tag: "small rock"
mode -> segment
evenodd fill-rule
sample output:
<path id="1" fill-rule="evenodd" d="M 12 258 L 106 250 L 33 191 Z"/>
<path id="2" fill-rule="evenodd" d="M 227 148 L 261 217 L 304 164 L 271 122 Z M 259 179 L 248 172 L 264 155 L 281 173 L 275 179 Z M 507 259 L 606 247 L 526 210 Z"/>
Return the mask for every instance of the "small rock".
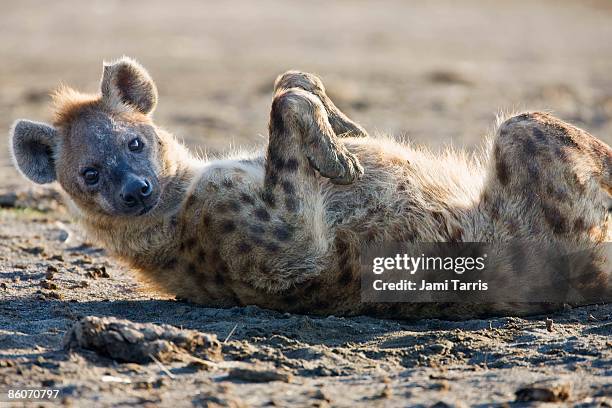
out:
<path id="1" fill-rule="evenodd" d="M 47 280 L 42 280 L 40 284 L 40 286 L 44 289 L 53 290 L 57 290 L 58 288 L 58 286 L 54 283 Z"/>
<path id="2" fill-rule="evenodd" d="M 54 255 L 47 259 L 60 262 L 64 262 L 64 259 L 62 255 L 58 254 Z"/>
<path id="3" fill-rule="evenodd" d="M 18 197 L 16 193 L 12 192 L 10 192 L 6 193 L 0 194 L 0 207 L 5 208 L 14 208 L 18 199 Z"/>
<path id="4" fill-rule="evenodd" d="M 545 325 L 546 323 L 546 328 L 548 332 L 553 332 L 553 320 L 549 318 L 546 318 Z"/>
<path id="5" fill-rule="evenodd" d="M 331 398 L 322 390 L 320 389 L 318 389 L 311 394 L 311 398 L 321 400 L 328 402 L 331 402 Z"/>
<path id="6" fill-rule="evenodd" d="M 516 400 L 518 402 L 529 402 L 533 401 L 544 402 L 562 402 L 569 399 L 571 394 L 571 388 L 569 384 L 563 383 L 558 384 L 553 382 L 543 381 L 541 382 L 537 382 L 521 388 L 515 392 Z"/>
<path id="7" fill-rule="evenodd" d="M 59 300 L 62 300 L 63 298 L 63 297 L 60 293 L 52 291 L 45 293 L 45 297 L 48 298 Z"/>
<path id="8" fill-rule="evenodd" d="M 105 266 L 100 266 L 98 267 L 93 267 L 89 268 L 86 274 L 86 276 L 92 279 L 103 278 L 110 278 L 110 276 L 107 271 Z"/>
<path id="9" fill-rule="evenodd" d="M 15 361 L 8 359 L 1 359 L 0 362 L 0 367 L 14 367 L 15 365 Z"/>
<path id="10" fill-rule="evenodd" d="M 274 381 L 291 382 L 294 377 L 289 373 L 277 370 L 261 370 L 245 368 L 233 368 L 228 374 L 228 379 L 259 383 L 270 382 Z"/>
<path id="11" fill-rule="evenodd" d="M 6 283 L 2 282 L 1 284 L 0 282 L 0 288 L 4 290 L 8 289 L 7 288 L 7 287 Z"/>

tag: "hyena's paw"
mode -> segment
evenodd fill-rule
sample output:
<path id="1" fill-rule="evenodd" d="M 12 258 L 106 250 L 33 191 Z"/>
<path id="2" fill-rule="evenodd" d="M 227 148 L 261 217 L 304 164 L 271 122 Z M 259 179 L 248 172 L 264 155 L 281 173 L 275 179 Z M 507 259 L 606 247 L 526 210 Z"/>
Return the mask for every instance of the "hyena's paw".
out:
<path id="1" fill-rule="evenodd" d="M 367 137 L 368 135 L 365 129 L 360 125 L 349 118 L 338 108 L 328 96 L 321 80 L 316 75 L 309 73 L 297 71 L 287 71 L 276 79 L 274 87 L 275 92 L 285 89 L 298 88 L 317 96 L 321 101 L 327 113 L 329 122 L 333 130 L 337 137 Z"/>
<path id="2" fill-rule="evenodd" d="M 319 148 L 320 151 L 307 155 L 310 164 L 314 169 L 318 171 L 321 176 L 329 178 L 332 183 L 345 185 L 350 184 L 361 178 L 364 172 L 363 168 L 359 162 L 358 158 L 341 145 L 337 143 L 331 143 L 331 147 L 327 148 Z"/>
<path id="3" fill-rule="evenodd" d="M 298 147 L 307 159 L 311 167 L 336 184 L 349 184 L 360 178 L 363 173 L 363 169 L 355 155 L 348 151 L 332 129 L 327 113 L 321 101 L 316 95 L 299 88 L 293 88 L 286 90 L 281 90 L 274 98 L 271 110 L 269 160 L 274 161 L 277 155 L 286 155 Z"/>

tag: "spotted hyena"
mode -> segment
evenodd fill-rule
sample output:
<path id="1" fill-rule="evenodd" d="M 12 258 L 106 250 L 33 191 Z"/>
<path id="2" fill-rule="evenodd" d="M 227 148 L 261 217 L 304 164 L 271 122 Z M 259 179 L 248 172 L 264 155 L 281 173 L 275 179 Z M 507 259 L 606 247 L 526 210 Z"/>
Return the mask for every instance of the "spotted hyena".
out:
<path id="1" fill-rule="evenodd" d="M 460 154 L 436 155 L 384 137 L 369 137 L 364 129 L 341 112 L 329 98 L 319 77 L 294 70 L 283 74 L 275 82 L 269 124 L 269 141 L 266 151 L 214 160 L 197 160 L 172 135 L 155 125 L 150 116 L 157 103 L 157 88 L 146 70 L 132 59 L 124 58 L 104 67 L 100 93 L 88 96 L 64 87 L 55 92 L 55 118 L 52 125 L 23 120 L 16 121 L 10 135 L 15 164 L 26 177 L 37 183 L 59 182 L 74 213 L 87 232 L 117 257 L 129 263 L 143 278 L 163 290 L 194 302 L 221 307 L 250 304 L 283 311 L 341 315 L 364 314 L 397 317 L 464 317 L 481 314 L 510 312 L 499 305 L 455 306 L 436 304 L 369 304 L 360 302 L 359 256 L 362 245 L 391 241 L 414 242 L 499 242 L 523 238 L 567 246 L 611 240 L 609 205 L 612 188 L 612 149 L 589 134 L 546 113 L 526 112 L 499 123 L 485 160 L 469 160 Z M 539 311 L 539 307 L 519 309 L 519 314 Z"/>

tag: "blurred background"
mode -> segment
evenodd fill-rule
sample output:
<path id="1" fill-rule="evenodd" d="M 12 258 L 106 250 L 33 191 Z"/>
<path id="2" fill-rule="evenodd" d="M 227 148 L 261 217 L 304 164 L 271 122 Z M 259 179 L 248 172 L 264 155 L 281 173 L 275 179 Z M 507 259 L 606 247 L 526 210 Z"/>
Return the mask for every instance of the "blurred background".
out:
<path id="1" fill-rule="evenodd" d="M 155 121 L 197 150 L 218 153 L 234 146 L 265 145 L 273 79 L 288 68 L 319 73 L 336 103 L 371 132 L 389 133 L 438 149 L 447 144 L 474 150 L 494 124 L 496 113 L 528 109 L 548 110 L 584 128 L 608 143 L 612 143 L 612 1 L 433 1 L 429 2 L 305 1 L 106 1 L 37 1 L 1 2 L 0 11 L 0 128 L 7 130 L 16 117 L 50 121 L 49 94 L 61 81 L 85 92 L 96 92 L 103 62 L 128 54 L 144 64 L 158 84 L 160 99 Z M 8 154 L 7 137 L 0 138 L 0 185 L 17 182 Z"/>

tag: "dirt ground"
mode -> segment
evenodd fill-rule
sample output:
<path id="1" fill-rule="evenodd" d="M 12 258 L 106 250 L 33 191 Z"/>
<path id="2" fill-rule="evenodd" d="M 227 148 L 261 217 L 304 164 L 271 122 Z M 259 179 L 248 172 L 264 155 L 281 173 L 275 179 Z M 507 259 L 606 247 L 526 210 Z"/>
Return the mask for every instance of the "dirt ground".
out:
<path id="1" fill-rule="evenodd" d="M 191 2 L 104 1 L 54 3 L 52 7 L 36 1 L 3 2 L 0 15 L 0 128 L 8 129 L 14 119 L 50 120 L 48 93 L 62 81 L 92 93 L 97 89 L 102 62 L 126 54 L 143 62 L 159 85 L 160 101 L 155 119 L 197 151 L 217 154 L 232 148 L 265 144 L 272 83 L 277 74 L 292 68 L 319 73 L 337 104 L 370 131 L 389 133 L 435 149 L 448 145 L 474 151 L 494 124 L 496 113 L 530 109 L 549 110 L 612 145 L 612 4 L 606 1 L 523 1 L 412 2 L 319 1 Z M 5 137 L 0 139 L 0 404 L 22 405 L 5 399 L 9 388 L 59 388 L 60 396 L 54 403 L 77 406 L 427 406 L 459 406 L 522 405 L 545 399 L 581 406 L 612 406 L 612 305 L 598 305 L 530 319 L 506 318 L 460 322 L 379 320 L 370 318 L 313 317 L 278 313 L 255 308 L 211 309 L 180 302 L 150 291 L 100 249 L 88 244 L 52 193 L 32 189 L 11 166 Z M 146 346 L 159 362 L 129 362 L 118 357 L 118 342 L 138 339 L 139 329 L 158 334 Z M 97 334 L 84 331 L 87 315 L 128 320 L 121 337 L 104 330 Z M 197 347 L 181 341 L 205 332 L 219 339 Z M 167 337 L 168 328 L 148 326 L 134 330 L 131 322 L 174 326 L 180 334 Z M 92 336 L 90 345 L 72 339 L 76 330 Z"/>

